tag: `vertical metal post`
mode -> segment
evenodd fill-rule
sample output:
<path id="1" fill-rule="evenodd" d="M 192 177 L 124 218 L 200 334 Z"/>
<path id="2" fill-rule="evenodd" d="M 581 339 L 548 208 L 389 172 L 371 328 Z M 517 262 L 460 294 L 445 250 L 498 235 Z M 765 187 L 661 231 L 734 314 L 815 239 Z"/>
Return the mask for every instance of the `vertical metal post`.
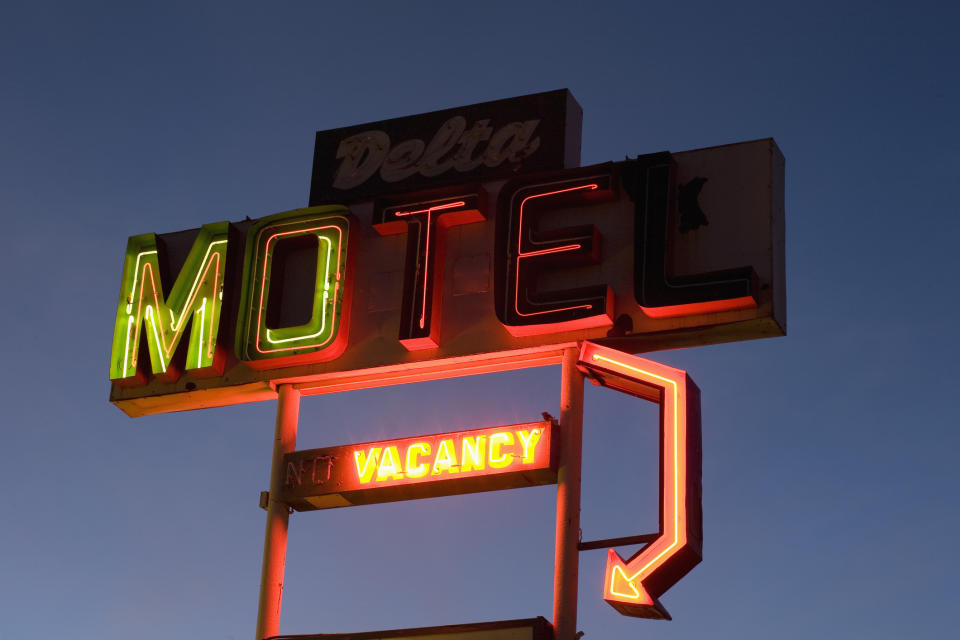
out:
<path id="1" fill-rule="evenodd" d="M 567 348 L 563 353 L 561 377 L 561 411 L 560 420 L 561 442 L 556 511 L 556 532 L 553 622 L 555 640 L 574 640 L 576 635 L 578 578 L 578 549 L 580 525 L 582 439 L 584 377 L 576 367 L 579 352 L 578 348 Z"/>
<path id="2" fill-rule="evenodd" d="M 278 635 L 282 598 L 286 553 L 289 512 L 288 504 L 276 500 L 282 491 L 284 469 L 282 456 L 295 450 L 299 411 L 300 392 L 291 385 L 283 384 L 278 387 L 278 402 L 270 482 L 257 621 L 256 640 L 262 640 L 267 637 Z"/>

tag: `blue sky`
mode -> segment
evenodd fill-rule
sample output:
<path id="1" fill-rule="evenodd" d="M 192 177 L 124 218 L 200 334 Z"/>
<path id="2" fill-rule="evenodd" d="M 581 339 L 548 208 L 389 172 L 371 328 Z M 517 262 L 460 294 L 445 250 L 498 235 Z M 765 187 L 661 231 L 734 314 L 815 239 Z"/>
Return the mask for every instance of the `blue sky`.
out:
<path id="1" fill-rule="evenodd" d="M 604 552 L 581 553 L 580 625 L 588 638 L 862 638 L 943 637 L 952 628 L 959 583 L 955 533 L 959 528 L 956 413 L 957 222 L 955 193 L 960 164 L 958 10 L 943 2 L 750 3 L 469 3 L 9 2 L 0 12 L 0 205 L 3 226 L 0 328 L 8 339 L 0 381 L 0 637 L 249 638 L 254 632 L 264 517 L 256 497 L 268 484 L 274 402 L 131 420 L 108 403 L 107 364 L 124 246 L 129 234 L 181 230 L 214 220 L 255 218 L 307 204 L 314 131 L 564 87 L 570 88 L 584 109 L 583 164 L 773 136 L 786 157 L 789 337 L 660 353 L 652 358 L 688 370 L 704 392 L 704 561 L 662 598 L 675 619 L 669 623 L 624 618 L 599 599 Z M 550 615 L 554 487 L 294 515 L 281 631 L 287 633 L 358 631 Z M 545 369 L 304 399 L 300 448 L 530 420 L 558 405 L 559 370 Z M 638 424 L 656 415 L 611 391 L 589 388 L 586 400 L 584 538 L 629 535 L 656 525 L 649 466 L 640 465 L 626 488 L 603 461 L 627 448 L 656 459 Z"/>

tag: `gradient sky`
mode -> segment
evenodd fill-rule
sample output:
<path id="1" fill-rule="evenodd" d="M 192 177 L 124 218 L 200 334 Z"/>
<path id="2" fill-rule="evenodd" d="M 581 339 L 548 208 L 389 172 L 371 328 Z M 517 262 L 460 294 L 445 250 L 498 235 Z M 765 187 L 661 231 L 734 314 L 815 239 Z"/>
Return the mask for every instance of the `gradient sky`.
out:
<path id="1" fill-rule="evenodd" d="M 688 370 L 703 391 L 705 560 L 662 598 L 674 622 L 626 619 L 600 600 L 604 551 L 581 553 L 580 623 L 588 638 L 939 638 L 955 634 L 960 526 L 957 417 L 957 204 L 960 92 L 959 10 L 945 2 L 660 3 L 508 2 L 154 2 L 7 2 L 0 11 L 0 209 L 2 220 L 0 331 L 7 336 L 0 385 L 0 638 L 245 639 L 254 634 L 264 518 L 256 499 L 268 483 L 275 402 L 131 420 L 108 402 L 107 365 L 126 237 L 274 213 L 306 205 L 315 131 L 567 86 L 584 108 L 583 164 L 774 136 L 786 158 L 788 337 L 652 354 L 651 358 Z M 282 633 L 360 631 L 551 615 L 554 486 L 293 515 Z M 303 399 L 299 448 L 530 420 L 558 408 L 558 367 Z M 590 386 L 586 400 L 583 538 L 638 534 L 655 528 L 655 442 L 647 428 L 657 414 L 640 401 Z"/>

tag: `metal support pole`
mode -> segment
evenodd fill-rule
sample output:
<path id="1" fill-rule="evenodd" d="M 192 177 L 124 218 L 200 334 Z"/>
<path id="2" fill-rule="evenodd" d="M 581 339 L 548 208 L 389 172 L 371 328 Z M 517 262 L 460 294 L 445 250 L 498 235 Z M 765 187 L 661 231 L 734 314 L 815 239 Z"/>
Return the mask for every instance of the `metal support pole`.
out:
<path id="1" fill-rule="evenodd" d="M 278 635 L 282 598 L 286 553 L 289 512 L 288 505 L 275 499 L 281 494 L 283 482 L 283 455 L 295 451 L 299 411 L 300 392 L 291 385 L 283 384 L 278 387 L 278 402 L 270 483 L 258 610 L 256 640 Z"/>
<path id="2" fill-rule="evenodd" d="M 555 640 L 575 640 L 577 617 L 578 568 L 578 549 L 580 525 L 582 438 L 584 377 L 576 367 L 579 352 L 578 348 L 567 348 L 563 353 L 561 377 L 561 413 L 560 417 L 561 443 L 557 497 L 553 623 Z"/>

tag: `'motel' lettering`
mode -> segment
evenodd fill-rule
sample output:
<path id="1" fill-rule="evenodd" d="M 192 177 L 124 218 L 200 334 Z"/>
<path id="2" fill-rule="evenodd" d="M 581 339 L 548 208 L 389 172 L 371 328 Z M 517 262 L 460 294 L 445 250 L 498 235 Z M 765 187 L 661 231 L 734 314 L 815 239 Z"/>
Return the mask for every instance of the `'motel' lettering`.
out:
<path id="1" fill-rule="evenodd" d="M 128 241 L 113 340 L 110 370 L 110 379 L 122 385 L 137 385 L 146 382 L 139 360 L 141 349 L 140 337 L 145 332 L 150 373 L 165 381 L 175 381 L 180 375 L 174 361 L 174 355 L 187 326 L 191 326 L 185 368 L 196 375 L 221 375 L 223 368 L 223 355 L 217 341 L 225 275 L 229 223 L 222 222 L 206 225 L 201 229 L 169 294 L 165 297 L 158 257 L 158 242 L 155 234 L 145 234 L 131 237 Z"/>
<path id="2" fill-rule="evenodd" d="M 613 325 L 613 293 L 606 284 L 563 291 L 541 292 L 535 287 L 540 271 L 598 262 L 601 258 L 599 235 L 595 226 L 587 225 L 544 232 L 537 229 L 537 222 L 559 208 L 611 200 L 614 196 L 610 166 L 586 171 L 567 171 L 554 175 L 508 183 L 501 192 L 498 205 L 496 252 L 496 315 L 511 334 L 515 337 Z"/>
<path id="3" fill-rule="evenodd" d="M 236 358 L 252 368 L 263 370 L 335 360 L 347 347 L 351 301 L 356 220 L 345 206 L 326 205 L 277 214 L 254 221 L 246 231 L 240 280 L 230 224 L 223 222 L 203 226 L 168 293 L 161 279 L 162 248 L 155 234 L 136 235 L 128 241 L 115 327 L 110 370 L 111 381 L 127 386 L 146 384 L 148 374 L 172 383 L 183 369 L 198 377 L 223 375 L 225 331 L 219 326 L 225 288 L 238 310 L 233 334 Z M 673 277 L 667 273 L 667 219 L 676 190 L 675 165 L 666 152 L 623 162 L 523 176 L 501 186 L 494 214 L 494 313 L 509 335 L 515 338 L 612 326 L 615 295 L 605 282 L 555 291 L 540 285 L 540 275 L 604 261 L 600 235 L 595 225 L 563 226 L 550 221 L 558 212 L 574 212 L 586 222 L 594 205 L 618 199 L 621 189 L 634 201 L 634 291 L 636 304 L 649 317 L 658 318 L 756 307 L 756 276 L 751 267 Z M 371 223 L 379 235 L 408 234 L 398 340 L 410 351 L 440 349 L 444 237 L 453 226 L 487 222 L 484 188 L 476 185 L 376 202 Z M 300 310 L 293 320 L 276 310 L 292 306 Z M 283 277 L 289 261 L 296 264 L 297 277 Z M 185 348 L 180 347 L 182 336 L 189 335 Z"/>
<path id="4" fill-rule="evenodd" d="M 236 350 L 239 358 L 255 369 L 268 369 L 297 364 L 305 364 L 331 360 L 341 355 L 346 346 L 352 281 L 348 272 L 350 221 L 348 209 L 340 206 L 323 206 L 277 214 L 259 220 L 248 229 L 242 288 L 236 336 Z M 270 291 L 272 281 L 285 282 L 278 274 L 275 260 L 279 247 L 290 242 L 303 242 L 316 247 L 316 269 L 309 316 L 303 323 L 293 326 L 271 326 L 270 309 L 271 298 L 283 293 Z"/>
<path id="5" fill-rule="evenodd" d="M 436 348 L 439 344 L 441 298 L 444 258 L 442 236 L 451 227 L 485 220 L 481 197 L 475 192 L 422 201 L 408 202 L 401 205 L 387 205 L 375 207 L 373 226 L 382 236 L 408 233 L 404 278 L 399 340 L 409 351 Z"/>

